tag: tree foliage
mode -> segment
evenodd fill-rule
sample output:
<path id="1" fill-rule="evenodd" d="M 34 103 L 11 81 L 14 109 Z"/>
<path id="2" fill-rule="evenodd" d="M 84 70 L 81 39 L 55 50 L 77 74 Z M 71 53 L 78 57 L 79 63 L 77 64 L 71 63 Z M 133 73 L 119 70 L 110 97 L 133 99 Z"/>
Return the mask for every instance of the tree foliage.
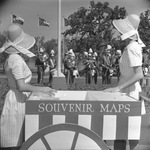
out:
<path id="1" fill-rule="evenodd" d="M 94 3 L 96 2 L 92 1 L 91 0 L 89 8 L 81 7 L 75 12 L 69 16 L 67 20 L 67 25 L 70 27 L 64 32 L 66 39 L 68 36 L 70 40 L 66 44 L 73 48 L 75 52 L 81 52 L 90 48 L 92 48 L 97 51 L 101 49 L 101 47 L 105 45 L 112 44 L 112 41 L 114 33 L 112 31 L 113 28 L 112 23 L 112 19 L 116 19 L 123 18 L 125 17 L 127 13 L 124 7 L 119 8 L 117 5 L 114 9 L 113 9 L 109 7 L 109 3 L 107 2 L 102 3 L 100 2 Z"/>
<path id="2" fill-rule="evenodd" d="M 44 47 L 49 54 L 51 53 L 49 52 L 53 49 L 56 53 L 57 55 L 57 47 L 58 49 L 57 40 L 56 39 L 52 39 L 47 41 L 46 41 L 43 46 L 44 46 Z"/>
<path id="3" fill-rule="evenodd" d="M 141 12 L 140 18 L 141 20 L 139 26 L 139 30 L 138 28 L 140 36 L 140 37 L 147 47 L 150 48 L 150 10 L 148 10 L 144 12 L 142 14 Z"/>
<path id="4" fill-rule="evenodd" d="M 1 33 L 0 34 L 0 47 L 2 47 L 6 40 L 7 34 L 6 30 L 5 32 Z M 5 53 L 1 53 L 0 56 L 0 64 L 3 64 L 6 58 L 6 54 Z"/>

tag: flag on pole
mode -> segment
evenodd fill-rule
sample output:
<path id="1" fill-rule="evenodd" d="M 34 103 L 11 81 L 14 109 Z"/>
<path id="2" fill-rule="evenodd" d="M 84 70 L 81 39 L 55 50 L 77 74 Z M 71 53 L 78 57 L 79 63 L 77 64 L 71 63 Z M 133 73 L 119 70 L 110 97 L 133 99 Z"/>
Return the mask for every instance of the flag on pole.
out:
<path id="1" fill-rule="evenodd" d="M 20 17 L 13 14 L 12 15 L 12 23 L 14 23 L 22 25 L 24 24 L 24 19 Z"/>
<path id="2" fill-rule="evenodd" d="M 44 19 L 39 17 L 39 26 L 45 26 L 49 27 L 49 22 Z"/>

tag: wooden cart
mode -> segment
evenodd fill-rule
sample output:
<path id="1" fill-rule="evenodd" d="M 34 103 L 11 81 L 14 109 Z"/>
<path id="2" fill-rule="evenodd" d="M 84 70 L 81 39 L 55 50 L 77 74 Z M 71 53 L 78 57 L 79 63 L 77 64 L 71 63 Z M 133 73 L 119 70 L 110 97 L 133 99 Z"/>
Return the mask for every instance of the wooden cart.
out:
<path id="1" fill-rule="evenodd" d="M 130 97 L 125 94 L 117 93 L 108 93 L 100 91 L 58 91 L 55 96 L 52 98 L 45 94 L 41 93 L 32 93 L 26 103 L 25 130 L 25 138 L 26 142 L 22 145 L 21 150 L 84 150 L 107 150 L 110 148 L 105 144 L 104 140 L 114 140 L 118 139 L 127 140 L 139 140 L 142 138 L 141 131 L 142 115 L 144 108 L 143 103 L 134 99 Z"/>

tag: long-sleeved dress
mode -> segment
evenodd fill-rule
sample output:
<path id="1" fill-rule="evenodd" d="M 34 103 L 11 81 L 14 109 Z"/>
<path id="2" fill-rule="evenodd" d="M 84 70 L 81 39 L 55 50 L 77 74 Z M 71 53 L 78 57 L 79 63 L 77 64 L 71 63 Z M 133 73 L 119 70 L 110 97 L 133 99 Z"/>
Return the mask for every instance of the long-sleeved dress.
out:
<path id="1" fill-rule="evenodd" d="M 32 73 L 23 59 L 19 54 L 10 54 L 8 58 L 5 63 L 5 69 L 8 81 L 9 88 L 10 88 L 7 94 L 6 95 L 4 104 L 0 120 L 0 147 L 12 147 L 19 146 L 23 143 L 24 137 L 24 126 L 25 108 L 25 99 L 26 101 L 28 94 L 29 96 L 29 92 L 20 92 L 17 88 L 16 80 L 23 79 L 21 78 L 25 79 L 25 83 L 29 83 L 32 77 Z"/>

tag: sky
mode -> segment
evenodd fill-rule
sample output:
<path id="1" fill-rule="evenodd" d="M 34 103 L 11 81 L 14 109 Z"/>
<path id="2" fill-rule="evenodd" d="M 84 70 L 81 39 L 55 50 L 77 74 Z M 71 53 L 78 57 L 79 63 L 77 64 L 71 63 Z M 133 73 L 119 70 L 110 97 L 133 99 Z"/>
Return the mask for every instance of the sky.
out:
<path id="1" fill-rule="evenodd" d="M 70 14 L 72 14 L 76 11 L 81 7 L 83 7 L 88 8 L 91 0 L 7 0 L 7 2 L 2 5 L 1 3 L 0 12 L 0 21 L 1 19 L 0 27 L 0 32 L 6 31 L 8 27 L 11 23 L 11 13 L 12 13 L 24 19 L 24 24 L 22 27 L 25 32 L 35 37 L 38 36 L 44 36 L 46 40 L 50 40 L 53 38 L 57 38 L 58 34 L 58 1 L 62 2 L 61 3 L 61 32 L 62 32 L 68 28 L 63 26 L 63 18 L 67 18 Z M 143 12 L 150 8 L 150 1 L 148 0 L 93 0 L 96 2 L 100 1 L 101 2 L 109 2 L 111 8 L 113 8 L 117 5 L 120 7 L 125 7 L 127 11 L 129 14 L 133 13 L 138 15 Z M 38 15 L 42 18 L 50 22 L 50 27 L 48 27 L 38 26 Z"/>

